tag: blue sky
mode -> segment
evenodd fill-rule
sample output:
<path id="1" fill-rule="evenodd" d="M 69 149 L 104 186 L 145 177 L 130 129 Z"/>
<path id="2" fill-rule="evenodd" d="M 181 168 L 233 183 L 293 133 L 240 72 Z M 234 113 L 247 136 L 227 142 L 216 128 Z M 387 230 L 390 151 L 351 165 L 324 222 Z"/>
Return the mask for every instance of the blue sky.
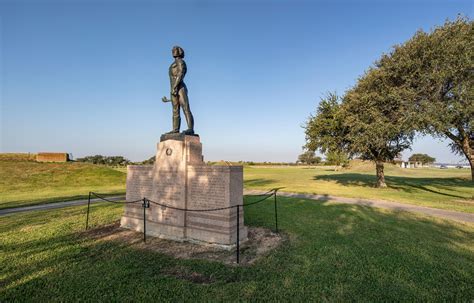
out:
<path id="1" fill-rule="evenodd" d="M 470 1 L 273 1 L 24 1 L 0 1 L 1 134 L 0 151 L 6 152 L 67 151 L 78 157 L 92 154 L 123 155 L 132 160 L 142 160 L 154 155 L 161 134 L 171 129 L 171 106 L 160 101 L 161 97 L 169 94 L 168 66 L 172 62 L 171 47 L 177 44 L 185 48 L 188 71 L 186 78 L 192 111 L 195 117 L 196 132 L 200 134 L 206 160 L 295 161 L 304 143 L 303 123 L 316 108 L 319 100 L 327 91 L 336 91 L 341 94 L 384 52 L 389 51 L 391 46 L 409 39 L 419 28 L 427 30 L 461 14 L 472 16 L 473 7 Z M 451 154 L 446 142 L 431 138 L 419 138 L 405 156 L 415 152 L 428 153 L 443 162 L 457 162 L 463 158 Z"/>

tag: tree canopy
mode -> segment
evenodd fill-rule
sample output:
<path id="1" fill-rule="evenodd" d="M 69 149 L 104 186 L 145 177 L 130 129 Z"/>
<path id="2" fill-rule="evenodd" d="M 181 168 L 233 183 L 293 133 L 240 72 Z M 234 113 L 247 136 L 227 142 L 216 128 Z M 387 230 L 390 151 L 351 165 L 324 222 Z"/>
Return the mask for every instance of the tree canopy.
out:
<path id="1" fill-rule="evenodd" d="M 328 151 L 325 156 L 326 156 L 325 163 L 328 165 L 344 166 L 349 163 L 349 159 L 347 154 L 342 150 L 338 151 Z"/>
<path id="2" fill-rule="evenodd" d="M 400 152 L 410 147 L 414 136 L 414 131 L 409 117 L 406 113 L 406 107 L 403 101 L 403 95 L 391 87 L 388 75 L 378 68 L 370 68 L 363 76 L 359 78 L 355 86 L 346 92 L 342 100 L 334 94 L 328 94 L 326 98 L 322 99 L 314 116 L 310 116 L 306 124 L 306 137 L 307 141 L 306 148 L 323 152 L 342 153 L 347 153 L 351 156 L 356 156 L 366 160 L 371 160 L 376 163 L 377 187 L 385 187 L 384 162 L 394 160 Z"/>
<path id="3" fill-rule="evenodd" d="M 305 127 L 306 143 L 305 148 L 310 151 L 319 151 L 324 154 L 331 152 L 336 152 L 341 150 L 344 148 L 345 140 L 345 135 L 347 131 L 344 125 L 344 120 L 341 114 L 340 108 L 341 98 L 335 93 L 328 93 L 325 97 L 321 98 L 315 114 L 309 117 L 304 127 Z"/>
<path id="4" fill-rule="evenodd" d="M 314 151 L 306 151 L 304 152 L 298 156 L 298 162 L 304 163 L 305 164 L 312 165 L 321 163 L 322 160 L 321 157 L 315 155 Z"/>
<path id="5" fill-rule="evenodd" d="M 407 114 L 407 105 L 403 102 L 405 97 L 402 91 L 396 90 L 393 86 L 389 75 L 383 70 L 376 68 L 371 68 L 359 79 L 354 87 L 346 92 L 341 108 L 345 126 L 347 130 L 345 137 L 347 150 L 352 154 L 366 160 L 371 160 L 376 163 L 377 187 L 385 187 L 384 168 L 384 162 L 391 162 L 404 150 L 411 146 L 415 133 L 411 120 L 411 115 Z"/>
<path id="6" fill-rule="evenodd" d="M 426 154 L 422 154 L 418 153 L 410 156 L 408 160 L 412 162 L 421 162 L 422 164 L 426 164 L 433 163 L 437 160 L 435 158 L 430 156 Z"/>
<path id="7" fill-rule="evenodd" d="M 419 31 L 408 41 L 400 45 L 395 46 L 392 52 L 383 56 L 381 60 L 377 63 L 377 67 L 389 75 L 393 88 L 404 94 L 405 101 L 408 105 L 414 127 L 419 131 L 436 136 L 447 138 L 451 141 L 450 146 L 454 153 L 464 155 L 470 164 L 472 176 L 474 182 L 474 22 L 464 17 L 460 17 L 453 21 L 446 21 L 444 25 L 435 28 L 429 32 Z"/>
<path id="8" fill-rule="evenodd" d="M 146 165 L 150 165 L 154 164 L 156 160 L 156 156 L 153 156 L 148 159 L 141 162 L 141 164 Z"/>
<path id="9" fill-rule="evenodd" d="M 132 163 L 129 160 L 122 156 L 111 156 L 95 155 L 93 156 L 88 156 L 81 158 L 79 158 L 75 161 L 97 164 L 105 165 L 118 166 L 124 166 Z"/>

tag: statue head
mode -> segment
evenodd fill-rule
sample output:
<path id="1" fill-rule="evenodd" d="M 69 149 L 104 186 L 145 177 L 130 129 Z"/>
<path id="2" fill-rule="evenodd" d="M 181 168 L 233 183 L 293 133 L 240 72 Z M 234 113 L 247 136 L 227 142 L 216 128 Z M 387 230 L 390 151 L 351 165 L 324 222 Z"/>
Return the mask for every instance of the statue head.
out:
<path id="1" fill-rule="evenodd" d="M 174 46 L 172 50 L 172 54 L 174 58 L 180 57 L 178 58 L 184 58 L 184 50 L 179 46 Z"/>

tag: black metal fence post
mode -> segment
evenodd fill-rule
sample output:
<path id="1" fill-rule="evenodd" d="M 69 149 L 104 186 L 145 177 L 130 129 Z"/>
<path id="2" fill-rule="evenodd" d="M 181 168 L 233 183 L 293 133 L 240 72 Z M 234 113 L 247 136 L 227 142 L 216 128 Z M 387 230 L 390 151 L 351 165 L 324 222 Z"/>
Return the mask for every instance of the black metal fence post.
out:
<path id="1" fill-rule="evenodd" d="M 278 223 L 277 206 L 277 190 L 275 190 L 273 196 L 274 194 L 274 203 L 275 217 L 275 221 L 276 233 L 280 232 L 278 230 Z"/>
<path id="2" fill-rule="evenodd" d="M 88 228 L 89 214 L 90 208 L 91 196 L 91 192 L 89 192 L 88 201 L 87 213 L 86 222 L 86 231 Z"/>
<path id="3" fill-rule="evenodd" d="M 241 263 L 240 262 L 240 226 L 240 205 L 237 205 L 237 237 L 236 242 L 237 264 Z"/>
<path id="4" fill-rule="evenodd" d="M 143 209 L 143 238 L 145 244 L 146 242 L 146 214 L 147 202 L 146 198 L 143 198 L 143 205 L 142 203 Z"/>

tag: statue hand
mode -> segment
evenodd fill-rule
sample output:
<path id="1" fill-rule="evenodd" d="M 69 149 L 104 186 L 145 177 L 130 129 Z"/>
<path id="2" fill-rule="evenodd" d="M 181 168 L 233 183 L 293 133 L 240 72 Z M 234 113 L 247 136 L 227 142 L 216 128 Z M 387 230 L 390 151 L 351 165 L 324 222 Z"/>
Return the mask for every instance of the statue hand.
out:
<path id="1" fill-rule="evenodd" d="M 166 97 L 163 97 L 162 100 L 162 102 L 166 103 L 167 102 L 171 102 L 171 100 Z"/>

